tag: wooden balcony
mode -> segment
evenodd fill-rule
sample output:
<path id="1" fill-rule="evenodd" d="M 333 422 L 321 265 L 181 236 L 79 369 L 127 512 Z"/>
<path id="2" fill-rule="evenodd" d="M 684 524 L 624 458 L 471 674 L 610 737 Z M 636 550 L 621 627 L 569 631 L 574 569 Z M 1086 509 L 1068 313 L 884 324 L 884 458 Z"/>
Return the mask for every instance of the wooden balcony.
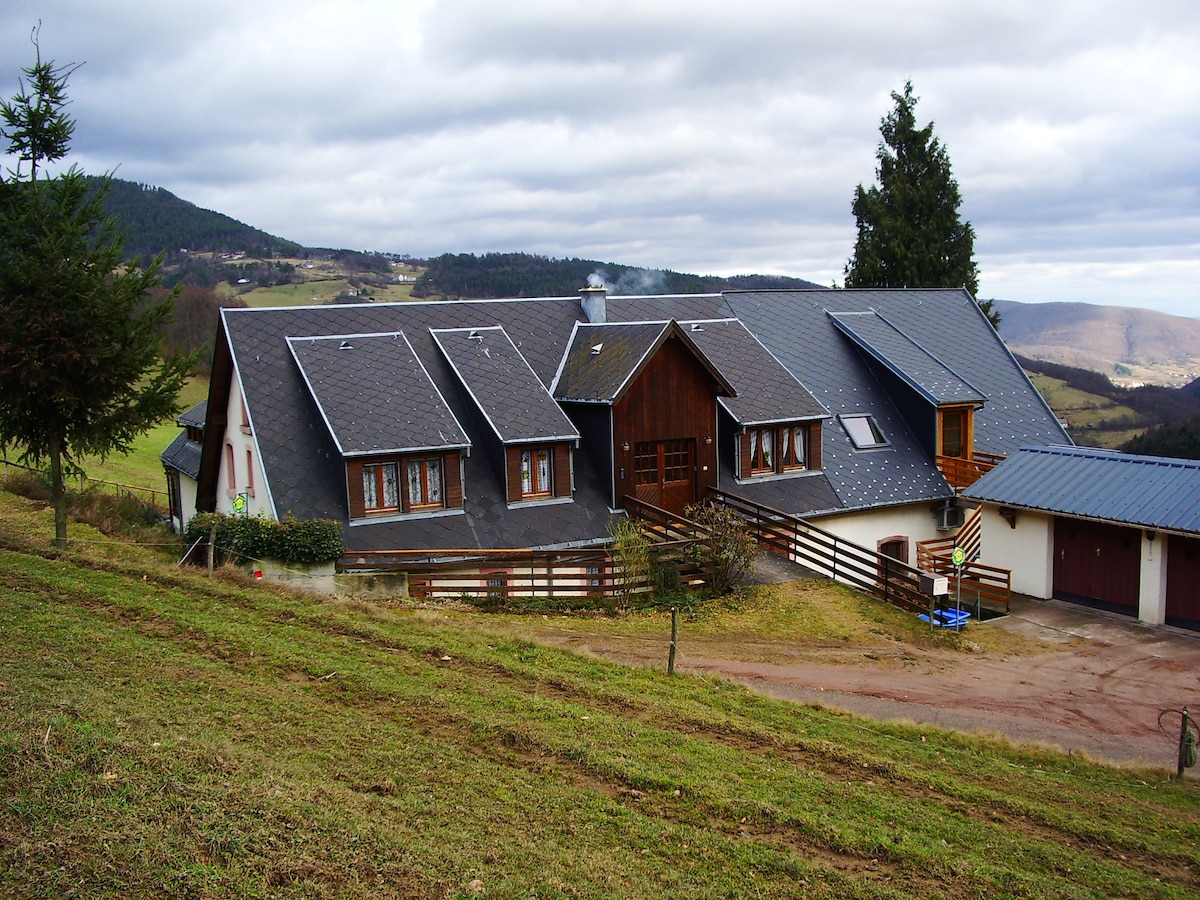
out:
<path id="1" fill-rule="evenodd" d="M 1005 455 L 975 452 L 971 458 L 952 457 L 939 455 L 937 459 L 937 465 L 950 484 L 958 492 L 968 487 L 1006 458 Z"/>

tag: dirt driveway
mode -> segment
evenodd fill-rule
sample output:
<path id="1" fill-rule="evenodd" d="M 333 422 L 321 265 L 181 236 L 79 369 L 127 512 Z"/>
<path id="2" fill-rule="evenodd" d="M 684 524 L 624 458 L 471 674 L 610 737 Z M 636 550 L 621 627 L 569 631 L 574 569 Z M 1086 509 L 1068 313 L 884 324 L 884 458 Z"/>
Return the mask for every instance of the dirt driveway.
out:
<path id="1" fill-rule="evenodd" d="M 1174 628 L 1144 626 L 1126 618 L 1054 601 L 1014 599 L 1010 616 L 970 627 L 1009 629 L 1037 642 L 1036 653 L 1010 656 L 906 648 L 902 658 L 886 658 L 886 651 L 848 647 L 803 648 L 790 657 L 776 650 L 770 663 L 748 660 L 744 652 L 723 652 L 745 643 L 708 640 L 699 645 L 683 643 L 676 662 L 679 670 L 724 676 L 764 693 L 799 702 L 815 702 L 881 720 L 902 720 L 962 731 L 1001 736 L 1015 742 L 1048 744 L 1111 762 L 1175 769 L 1180 716 L 1166 715 L 1159 730 L 1159 711 L 1189 706 L 1200 717 L 1200 635 Z M 661 649 L 619 640 L 601 641 L 591 634 L 586 647 L 596 654 L 627 662 L 661 665 Z M 567 634 L 542 634 L 539 639 L 565 645 L 577 644 Z M 1200 769 L 1190 772 L 1200 780 Z"/>

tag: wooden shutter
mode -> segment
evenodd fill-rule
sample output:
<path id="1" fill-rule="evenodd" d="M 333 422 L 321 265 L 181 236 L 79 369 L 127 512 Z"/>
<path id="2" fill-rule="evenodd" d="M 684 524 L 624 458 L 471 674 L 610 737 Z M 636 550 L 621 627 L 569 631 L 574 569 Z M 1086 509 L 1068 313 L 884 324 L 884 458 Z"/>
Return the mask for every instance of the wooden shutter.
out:
<path id="1" fill-rule="evenodd" d="M 346 462 L 347 493 L 350 519 L 361 518 L 365 516 L 365 503 L 363 487 L 363 462 L 359 460 L 351 460 Z"/>
<path id="2" fill-rule="evenodd" d="M 461 508 L 463 504 L 462 451 L 447 453 L 443 458 L 443 490 L 444 504 L 446 508 Z"/>
<path id="3" fill-rule="evenodd" d="M 736 477 L 743 478 L 748 476 L 751 470 L 751 434 L 747 431 L 738 436 L 737 449 L 737 458 L 735 461 L 735 471 Z"/>
<path id="4" fill-rule="evenodd" d="M 505 446 L 505 475 L 507 498 L 507 502 L 512 503 L 520 501 L 522 497 L 521 474 L 521 464 L 522 446 Z"/>
<path id="5" fill-rule="evenodd" d="M 814 470 L 819 470 L 822 466 L 822 449 L 821 445 L 822 425 L 820 421 L 813 421 L 808 428 L 808 453 L 807 468 Z"/>
<path id="6" fill-rule="evenodd" d="M 557 497 L 571 496 L 571 446 L 565 442 L 553 446 L 552 472 L 553 484 L 553 494 Z"/>

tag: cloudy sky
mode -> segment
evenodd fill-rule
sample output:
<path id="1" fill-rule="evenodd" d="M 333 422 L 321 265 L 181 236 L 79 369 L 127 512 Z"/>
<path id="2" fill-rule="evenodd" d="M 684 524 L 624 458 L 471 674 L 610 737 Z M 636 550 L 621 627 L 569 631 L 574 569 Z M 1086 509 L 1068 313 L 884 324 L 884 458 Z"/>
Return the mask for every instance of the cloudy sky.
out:
<path id="1" fill-rule="evenodd" d="M 962 215 L 975 225 L 981 296 L 1023 301 L 1078 300 L 1200 316 L 1200 9 L 1196 1 L 1008 0 L 1004 3 L 777 0 L 377 0 L 204 0 L 7 0 L 0 11 L 0 95 L 12 97 L 19 69 L 33 61 L 30 31 L 40 18 L 42 58 L 84 65 L 71 77 L 71 113 L 77 120 L 72 159 L 84 169 L 160 186 L 190 201 L 303 244 L 433 255 L 445 252 L 524 251 L 705 274 L 781 273 L 825 283 L 840 279 L 856 234 L 850 206 L 855 186 L 874 180 L 880 120 L 907 79 L 914 83 L 919 122 L 932 121 L 949 154 L 963 195 Z"/>

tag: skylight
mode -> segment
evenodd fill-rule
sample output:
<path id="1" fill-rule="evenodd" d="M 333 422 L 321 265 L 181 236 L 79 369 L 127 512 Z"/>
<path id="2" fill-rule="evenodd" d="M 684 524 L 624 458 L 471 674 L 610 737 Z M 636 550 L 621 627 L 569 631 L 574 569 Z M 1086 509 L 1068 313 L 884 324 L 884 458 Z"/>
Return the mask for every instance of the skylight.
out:
<path id="1" fill-rule="evenodd" d="M 871 415 L 866 414 L 840 415 L 839 420 L 856 449 L 867 449 L 885 446 L 889 443 Z"/>

